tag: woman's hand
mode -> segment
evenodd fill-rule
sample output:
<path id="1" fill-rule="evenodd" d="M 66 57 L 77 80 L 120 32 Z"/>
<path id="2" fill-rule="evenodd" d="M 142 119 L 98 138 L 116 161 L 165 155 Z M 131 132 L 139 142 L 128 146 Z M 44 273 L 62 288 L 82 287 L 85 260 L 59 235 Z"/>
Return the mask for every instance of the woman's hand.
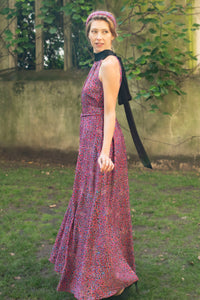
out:
<path id="1" fill-rule="evenodd" d="M 105 173 L 110 172 L 113 170 L 114 166 L 114 164 L 110 158 L 105 154 L 101 154 L 98 159 L 99 167 L 100 165 L 100 170 L 103 174 L 104 171 Z"/>

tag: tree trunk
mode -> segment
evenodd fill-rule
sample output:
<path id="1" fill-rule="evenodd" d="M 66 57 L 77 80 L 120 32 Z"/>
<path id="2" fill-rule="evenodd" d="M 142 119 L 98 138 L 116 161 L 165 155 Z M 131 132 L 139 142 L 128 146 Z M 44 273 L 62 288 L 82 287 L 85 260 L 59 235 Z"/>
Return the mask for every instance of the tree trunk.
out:
<path id="1" fill-rule="evenodd" d="M 17 54 L 12 51 L 14 51 L 16 47 L 14 46 L 10 47 L 9 48 L 9 68 L 16 68 L 17 66 Z M 13 34 L 13 36 L 16 36 L 17 22 L 17 18 L 16 17 L 12 18 L 9 22 L 10 23 L 9 25 L 9 29 Z M 13 9 L 15 8 L 15 4 L 16 0 L 9 0 L 9 8 Z"/>
<path id="2" fill-rule="evenodd" d="M 37 28 L 39 29 L 36 29 L 36 42 L 35 46 L 36 56 L 36 71 L 40 71 L 43 70 L 44 64 L 44 53 L 43 46 L 44 48 L 43 41 L 43 32 L 41 28 Z M 41 19 L 37 17 L 41 12 L 40 9 L 42 6 L 42 0 L 36 0 L 35 3 L 35 26 L 43 24 Z"/>
<path id="3" fill-rule="evenodd" d="M 65 16 L 65 14 L 63 15 L 64 37 L 64 71 L 65 71 L 69 70 L 72 66 L 72 55 L 71 38 L 71 21 L 69 16 Z M 63 0 L 63 5 L 66 5 L 71 0 Z"/>

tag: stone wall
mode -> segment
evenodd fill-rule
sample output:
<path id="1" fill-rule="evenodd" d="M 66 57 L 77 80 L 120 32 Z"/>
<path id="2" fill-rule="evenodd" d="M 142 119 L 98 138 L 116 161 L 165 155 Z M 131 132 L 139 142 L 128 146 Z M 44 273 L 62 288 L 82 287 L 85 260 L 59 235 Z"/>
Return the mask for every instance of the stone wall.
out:
<path id="1" fill-rule="evenodd" d="M 138 128 L 146 146 L 146 147 L 151 155 L 156 156 L 186 156 L 195 157 L 200 155 L 200 110 L 199 106 L 200 90 L 200 76 L 196 76 L 184 83 L 184 90 L 187 94 L 183 96 L 171 95 L 165 98 L 163 102 L 160 105 L 161 110 L 169 112 L 172 115 L 164 115 L 158 112 L 156 113 L 150 113 L 145 111 L 140 105 L 133 103 L 132 106 Z"/>
<path id="2" fill-rule="evenodd" d="M 79 138 L 79 120 L 81 109 L 81 88 L 87 73 L 73 71 L 58 80 L 51 80 L 47 78 L 38 80 L 0 80 L 0 146 L 5 147 L 30 147 L 34 149 L 56 149 L 65 151 L 78 150 Z M 197 76 L 185 82 L 185 90 L 188 95 L 179 97 L 171 95 L 161 104 L 161 108 L 170 112 L 172 116 L 167 116 L 157 113 L 152 114 L 148 112 L 140 105 L 131 100 L 131 105 L 139 133 L 150 156 L 153 157 L 166 156 L 170 157 L 179 156 L 186 156 L 194 158 L 200 154 L 200 111 L 199 107 L 200 89 L 200 77 Z M 125 136 L 128 153 L 136 154 L 135 148 L 131 139 L 123 107 L 117 105 L 117 116 Z M 131 89 L 135 88 L 130 84 Z"/>
<path id="3" fill-rule="evenodd" d="M 0 139 L 0 145 L 4 147 L 26 147 L 47 149 L 74 150 L 78 150 L 79 134 L 80 97 L 83 76 L 76 75 L 76 79 L 46 81 L 8 81 L 0 82 Z"/>

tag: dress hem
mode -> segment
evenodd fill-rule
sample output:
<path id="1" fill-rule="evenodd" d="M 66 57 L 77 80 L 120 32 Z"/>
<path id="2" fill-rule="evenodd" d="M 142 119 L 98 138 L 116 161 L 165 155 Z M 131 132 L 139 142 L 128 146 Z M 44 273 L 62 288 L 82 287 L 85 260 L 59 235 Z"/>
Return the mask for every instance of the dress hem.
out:
<path id="1" fill-rule="evenodd" d="M 95 296 L 94 298 L 92 297 L 88 300 L 100 300 L 109 298 L 113 296 L 120 290 L 124 288 L 125 289 L 131 286 L 136 282 L 140 280 L 137 277 L 137 279 L 133 281 L 127 285 L 125 286 L 121 286 L 111 292 L 109 292 L 109 294 L 96 298 Z M 76 292 L 75 292 L 70 289 L 55 289 L 59 292 L 67 292 L 74 295 L 74 297 L 78 300 L 83 300 L 83 298 L 79 298 L 77 294 L 76 296 Z M 63 273 L 61 272 L 60 272 L 55 269 L 54 269 L 56 273 L 61 274 Z M 54 263 L 50 258 L 49 260 L 53 265 Z"/>

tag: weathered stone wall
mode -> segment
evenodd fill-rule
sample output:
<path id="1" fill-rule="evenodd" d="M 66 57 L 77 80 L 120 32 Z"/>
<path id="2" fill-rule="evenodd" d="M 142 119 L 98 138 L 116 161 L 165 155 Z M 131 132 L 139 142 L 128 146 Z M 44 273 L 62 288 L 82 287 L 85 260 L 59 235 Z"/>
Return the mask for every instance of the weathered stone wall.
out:
<path id="1" fill-rule="evenodd" d="M 78 150 L 79 132 L 80 98 L 81 89 L 83 78 L 77 76 L 76 79 L 61 80 L 55 81 L 14 81 L 0 82 L 0 145 L 6 147 L 15 146 L 50 149 L 52 148 L 64 150 Z"/>
<path id="2" fill-rule="evenodd" d="M 55 80 L 38 80 L 40 81 L 20 80 L 0 81 L 0 146 L 7 147 L 30 147 L 36 149 L 57 149 L 66 151 L 73 150 L 77 151 L 79 142 L 79 124 L 81 108 L 81 90 L 86 74 L 78 71 L 77 74 L 67 74 L 65 79 Z M 138 129 L 147 150 L 150 156 L 166 156 L 173 157 L 182 155 L 192 157 L 200 156 L 200 110 L 199 106 L 200 90 L 200 79 L 197 75 L 196 77 L 185 82 L 185 90 L 188 95 L 179 97 L 173 95 L 168 97 L 161 107 L 164 111 L 169 111 L 172 116 L 167 116 L 157 113 L 152 114 L 147 111 L 137 103 L 131 102 L 133 112 Z M 117 116 L 120 123 L 126 139 L 127 151 L 134 154 L 136 153 L 128 128 L 123 108 L 118 106 L 117 109 Z M 134 86 L 130 85 L 132 90 Z"/>
<path id="3" fill-rule="evenodd" d="M 132 103 L 132 108 L 139 131 L 143 139 L 145 145 L 151 155 L 156 156 L 188 156 L 195 157 L 200 154 L 200 110 L 199 106 L 200 90 L 200 76 L 197 76 L 189 80 L 184 83 L 184 89 L 187 94 L 184 96 L 170 95 L 166 97 L 163 103 L 160 103 L 160 109 L 163 111 L 167 111 L 172 115 L 164 115 L 158 112 L 153 114 L 148 112 L 138 104 Z"/>

